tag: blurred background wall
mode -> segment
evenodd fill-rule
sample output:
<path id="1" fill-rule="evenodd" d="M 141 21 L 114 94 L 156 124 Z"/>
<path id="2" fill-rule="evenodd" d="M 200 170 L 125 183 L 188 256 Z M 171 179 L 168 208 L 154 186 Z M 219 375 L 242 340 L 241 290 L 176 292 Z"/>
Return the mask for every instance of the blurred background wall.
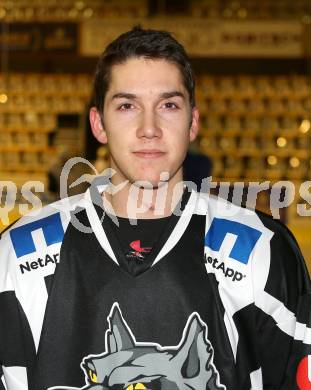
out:
<path id="1" fill-rule="evenodd" d="M 44 203 L 58 197 L 60 172 L 64 163 L 72 156 L 82 156 L 94 162 L 100 171 L 106 166 L 108 151 L 95 142 L 89 131 L 87 111 L 91 98 L 92 75 L 99 55 L 109 41 L 137 23 L 145 27 L 169 30 L 186 46 L 197 75 L 197 103 L 201 112 L 201 128 L 194 152 L 208 156 L 212 164 L 213 182 L 226 182 L 229 195 L 235 182 L 239 182 L 245 198 L 248 184 L 268 182 L 257 198 L 257 207 L 275 216 L 269 194 L 272 188 L 286 189 L 286 196 L 280 191 L 280 204 L 289 204 L 280 210 L 280 217 L 295 234 L 311 269 L 311 182 L 311 95 L 311 4 L 309 0 L 99 0 L 0 0 L 0 46 L 1 50 L 0 73 L 0 173 L 2 205 L 8 201 L 8 194 L 16 195 L 17 203 L 10 213 L 10 223 L 19 216 L 18 204 L 26 202 L 22 187 L 29 179 L 44 182 L 44 193 L 38 193 Z M 72 174 L 72 181 L 88 170 L 84 164 Z M 1 229 L 9 222 L 2 218 L 0 222 Z M 71 188 L 71 193 L 79 192 L 82 187 Z M 9 185 L 14 181 L 16 189 Z"/>

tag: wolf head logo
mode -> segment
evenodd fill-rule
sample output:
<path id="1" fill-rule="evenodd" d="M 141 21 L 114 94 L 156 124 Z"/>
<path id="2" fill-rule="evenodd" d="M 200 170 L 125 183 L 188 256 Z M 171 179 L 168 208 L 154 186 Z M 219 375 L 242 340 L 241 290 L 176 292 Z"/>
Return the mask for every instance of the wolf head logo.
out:
<path id="1" fill-rule="evenodd" d="M 89 355 L 83 359 L 81 366 L 85 374 L 86 384 L 82 389 L 99 390 L 182 390 L 225 390 L 226 386 L 220 385 L 219 374 L 213 363 L 213 349 L 207 337 L 207 327 L 198 314 L 194 313 L 190 316 L 184 329 L 182 339 L 177 347 L 163 347 L 158 344 L 136 342 L 135 338 L 123 317 L 117 303 L 115 303 L 108 318 L 109 328 L 106 333 L 105 352 L 99 355 Z M 47 390 L 80 390 L 76 388 L 63 386 L 55 386 Z"/>

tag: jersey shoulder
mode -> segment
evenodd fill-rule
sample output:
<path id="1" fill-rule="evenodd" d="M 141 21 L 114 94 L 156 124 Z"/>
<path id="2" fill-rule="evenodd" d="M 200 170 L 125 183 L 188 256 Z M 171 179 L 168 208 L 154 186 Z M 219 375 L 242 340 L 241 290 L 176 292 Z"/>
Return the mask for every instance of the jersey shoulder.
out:
<path id="1" fill-rule="evenodd" d="M 245 208 L 228 201 L 220 197 L 208 194 L 200 193 L 198 196 L 197 204 L 195 213 L 202 215 L 206 215 L 207 220 L 207 224 L 220 226 L 221 225 L 228 228 L 228 232 L 231 230 L 236 230 L 238 231 L 243 230 L 245 234 L 248 232 L 252 237 L 254 231 L 250 228 L 256 229 L 270 241 L 275 229 L 270 229 L 268 224 L 265 225 L 256 210 Z"/>
<path id="2" fill-rule="evenodd" d="M 236 311 L 251 304 L 255 301 L 263 307 L 266 297 L 271 297 L 289 308 L 292 312 L 296 312 L 296 306 L 299 296 L 310 293 L 310 280 L 302 254 L 294 237 L 288 228 L 281 222 L 259 211 L 240 207 L 220 198 L 205 195 L 201 197 L 200 213 L 206 212 L 205 247 L 205 258 L 207 272 L 215 275 L 221 291 L 227 291 L 228 296 L 234 297 L 234 310 Z"/>
<path id="3" fill-rule="evenodd" d="M 203 194 L 199 196 L 198 207 L 201 214 L 207 213 L 207 226 L 211 229 L 217 231 L 215 238 L 222 234 L 224 235 L 231 234 L 236 236 L 236 245 L 240 238 L 244 237 L 244 249 L 247 240 L 249 244 L 253 243 L 252 248 L 255 254 L 263 248 L 265 248 L 265 257 L 269 257 L 272 262 L 277 257 L 279 258 L 286 254 L 290 253 L 295 261 L 304 262 L 299 246 L 294 236 L 288 227 L 279 220 L 261 211 L 238 206 L 219 197 L 211 196 Z"/>
<path id="4" fill-rule="evenodd" d="M 65 232 L 71 218 L 71 212 L 76 209 L 84 198 L 84 193 L 49 204 L 22 217 L 2 233 L 0 241 L 0 291 L 9 290 L 13 289 L 10 281 L 18 279 L 22 275 L 48 274 L 53 273 L 57 262 L 59 259 L 59 252 Z"/>

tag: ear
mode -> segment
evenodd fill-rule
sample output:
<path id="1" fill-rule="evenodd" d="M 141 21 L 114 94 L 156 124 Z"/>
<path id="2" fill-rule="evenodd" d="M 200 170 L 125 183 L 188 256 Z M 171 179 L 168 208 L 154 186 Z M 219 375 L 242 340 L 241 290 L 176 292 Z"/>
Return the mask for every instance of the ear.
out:
<path id="1" fill-rule="evenodd" d="M 109 353 L 115 353 L 115 352 L 135 348 L 135 340 L 132 336 L 128 327 L 125 321 L 122 317 L 119 307 L 115 305 L 111 313 L 109 320 L 110 324 L 110 328 L 107 332 L 107 344 L 106 346 Z"/>
<path id="2" fill-rule="evenodd" d="M 107 143 L 107 135 L 103 125 L 101 116 L 96 107 L 91 107 L 89 114 L 89 118 L 92 131 L 92 132 L 94 136 L 100 143 L 105 144 Z"/>
<path id="3" fill-rule="evenodd" d="M 210 344 L 206 337 L 206 327 L 201 322 L 197 314 L 195 314 L 188 323 L 185 329 L 182 342 L 177 354 L 174 358 L 178 361 L 184 376 L 187 378 L 193 378 L 200 373 L 206 371 L 212 358 L 212 349 Z"/>
<path id="4" fill-rule="evenodd" d="M 192 110 L 192 119 L 189 136 L 190 138 L 190 142 L 194 141 L 197 136 L 199 128 L 199 112 L 198 108 L 194 107 Z"/>

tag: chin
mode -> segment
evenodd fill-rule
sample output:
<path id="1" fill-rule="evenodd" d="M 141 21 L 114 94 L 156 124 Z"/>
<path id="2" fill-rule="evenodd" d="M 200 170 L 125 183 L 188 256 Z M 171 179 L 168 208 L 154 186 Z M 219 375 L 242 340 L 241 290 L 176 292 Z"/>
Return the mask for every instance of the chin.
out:
<path id="1" fill-rule="evenodd" d="M 162 183 L 159 183 L 159 180 L 147 180 L 146 178 L 142 179 L 144 178 L 140 179 L 136 179 L 131 183 L 135 186 L 139 188 L 151 189 L 155 189 L 159 187 Z"/>
<path id="2" fill-rule="evenodd" d="M 132 184 L 138 187 L 142 187 L 148 189 L 152 189 L 157 188 L 163 185 L 167 180 L 163 181 L 163 179 L 162 175 L 158 174 L 154 174 L 152 175 L 141 175 L 140 177 L 136 176 L 131 181 Z"/>

